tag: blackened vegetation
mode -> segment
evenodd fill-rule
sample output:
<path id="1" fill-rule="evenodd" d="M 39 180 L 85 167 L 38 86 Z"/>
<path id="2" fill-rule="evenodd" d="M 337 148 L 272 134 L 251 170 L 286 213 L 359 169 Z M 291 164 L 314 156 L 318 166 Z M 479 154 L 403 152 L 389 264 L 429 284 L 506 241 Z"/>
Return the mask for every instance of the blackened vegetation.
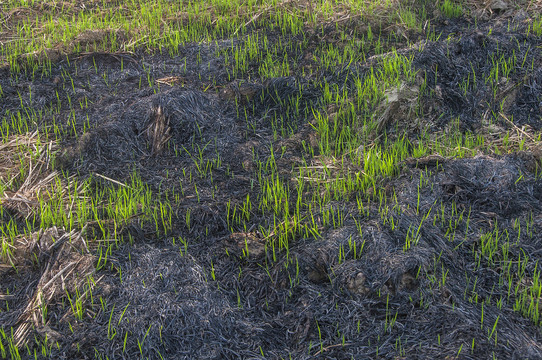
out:
<path id="1" fill-rule="evenodd" d="M 540 121 L 542 114 L 542 98 L 540 90 L 540 87 L 542 83 L 542 69 L 540 66 L 540 60 L 538 60 L 538 67 L 535 63 L 535 69 L 533 74 L 528 77 L 523 86 L 520 93 L 518 95 L 517 101 L 511 106 L 511 112 L 514 116 L 515 119 L 521 119 L 523 123 L 532 124 L 535 128 L 539 129 L 538 121 Z"/>
<path id="2" fill-rule="evenodd" d="M 229 119 L 233 118 L 231 106 L 221 107 L 219 101 L 200 91 L 175 88 L 164 92 L 137 99 L 124 110 L 113 120 L 108 121 L 85 135 L 72 147 L 68 149 L 62 161 L 75 161 L 73 166 L 86 171 L 96 171 L 118 176 L 126 175 L 136 161 L 156 161 L 150 158 L 167 148 L 167 143 L 170 139 L 173 144 L 177 145 L 178 151 L 184 151 L 182 147 L 191 147 L 196 142 L 204 145 L 211 142 L 213 150 L 220 151 L 227 147 L 229 142 L 235 142 L 237 135 L 231 133 L 232 128 L 223 120 L 229 109 Z M 220 141 L 215 141 L 215 134 L 222 134 Z"/>
<path id="3" fill-rule="evenodd" d="M 498 159 L 482 157 L 477 157 L 472 159 L 454 162 L 442 173 L 439 181 L 443 192 L 442 196 L 449 202 L 454 202 L 463 207 L 469 206 L 473 211 L 491 213 L 505 217 L 513 217 L 528 211 L 539 211 L 541 207 L 542 183 L 531 179 L 527 179 L 518 182 L 525 167 L 523 162 L 509 157 Z"/>
<path id="4" fill-rule="evenodd" d="M 83 178 L 94 173 L 125 181 L 135 170 L 153 190 L 164 191 L 186 185 L 186 196 L 175 212 L 173 233 L 156 238 L 152 226 L 135 222 L 119 234 L 134 239 L 134 244 L 121 244 L 109 260 L 114 266 L 98 270 L 103 277 L 94 294 L 108 303 L 94 317 L 75 322 L 71 331 L 59 308 L 51 307 L 48 337 L 55 333 L 61 349 L 50 349 L 56 358 L 93 358 L 95 352 L 112 359 L 129 358 L 169 359 L 310 358 L 455 358 L 462 347 L 461 358 L 541 359 L 540 328 L 514 309 L 514 298 L 505 285 L 497 286 L 502 270 L 481 254 L 480 235 L 492 231 L 517 237 L 508 250 L 508 259 L 530 258 L 533 265 L 541 256 L 541 181 L 535 177 L 537 159 L 529 156 L 480 156 L 402 169 L 401 175 L 383 184 L 395 190 L 400 210 L 390 208 L 387 217 L 380 217 L 378 203 L 367 204 L 368 215 L 360 216 L 355 202 L 332 205 L 351 215 L 339 229 L 321 229 L 321 238 L 299 239 L 291 243 L 289 254 L 279 253 L 276 262 L 261 249 L 265 241 L 257 232 L 258 226 L 266 223 L 266 215 L 255 211 L 250 229 L 240 229 L 253 257 L 241 257 L 242 251 L 232 238 L 225 219 L 226 201 L 242 202 L 248 194 L 256 200 L 258 193 L 254 182 L 255 156 L 269 157 L 274 127 L 303 134 L 314 108 L 320 107 L 321 89 L 314 85 L 314 79 L 297 76 L 258 81 L 228 82 L 224 67 L 211 49 L 188 47 L 181 58 L 123 56 L 123 72 L 118 57 L 106 55 L 88 56 L 57 64 L 58 77 L 64 70 L 73 76 L 74 88 L 43 80 L 19 85 L 33 87 L 32 99 L 23 95 L 23 101 L 32 106 L 56 105 L 55 88 L 65 105 L 68 93 L 74 102 L 86 95 L 91 104 L 77 112 L 73 136 L 67 138 L 58 160 L 63 170 Z M 467 130 L 477 129 L 488 112 L 512 114 L 514 124 L 540 128 L 541 72 L 536 70 L 541 61 L 536 39 L 500 29 L 487 36 L 486 29 L 467 31 L 449 41 L 443 38 L 415 51 L 415 66 L 428 78 L 424 117 L 437 129 L 458 117 Z M 515 70 L 494 94 L 483 76 L 489 76 L 492 59 L 517 55 Z M 24 309 L 34 297 L 19 290 L 0 314 L 1 326 L 15 326 Z M 198 153 L 205 160 L 222 160 L 213 182 L 196 176 L 189 182 L 183 169 L 195 171 Z M 282 140 L 286 151 L 284 178 L 292 167 L 301 166 L 296 157 L 302 148 L 295 134 L 292 141 Z M 41 273 L 36 268 L 19 272 L 2 272 L 2 285 L 29 282 L 28 274 Z M 364 74 L 367 63 L 325 75 L 343 87 L 345 77 Z M 157 79 L 175 76 L 176 80 L 155 92 L 139 84 L 147 80 L 143 66 Z M 16 109 L 20 104 L 15 85 L 2 83 L 6 99 L 1 111 Z M 458 85 L 474 71 L 478 82 L 462 92 Z M 461 222 L 451 235 L 449 228 L 461 214 L 471 218 L 468 226 Z M 298 96 L 302 116 L 293 118 L 289 110 Z M 186 253 L 171 241 L 181 236 L 189 241 Z M 510 83 L 509 108 L 497 109 Z M 355 259 L 349 246 L 353 240 L 364 251 Z M 183 222 L 187 208 L 193 209 L 190 228 Z M 68 127 L 70 119 L 67 109 L 58 120 Z M 405 239 L 410 236 L 416 244 L 405 250 Z M 339 260 L 340 249 L 347 249 L 345 259 Z M 512 125 L 495 116 L 505 129 Z M 524 229 L 518 236 L 516 218 Z M 498 338 L 490 331 L 496 322 Z M 535 270 L 532 266 L 524 271 L 531 276 Z M 202 63 L 196 67 L 196 55 L 202 57 Z M 194 182 L 199 189 L 198 200 L 193 189 Z M 90 129 L 82 134 L 87 118 Z M 420 175 L 428 179 L 420 186 Z M 110 85 L 101 80 L 104 72 Z M 217 83 L 205 80 L 210 75 Z"/>
<path id="5" fill-rule="evenodd" d="M 538 130 L 541 126 L 540 68 L 541 64 L 539 40 L 534 34 L 526 35 L 519 24 L 512 22 L 509 26 L 520 31 L 507 31 L 507 26 L 487 23 L 475 28 L 466 29 L 464 20 L 459 20 L 457 25 L 453 23 L 444 28 L 440 40 L 427 43 L 423 51 L 415 53 L 414 64 L 426 78 L 430 96 L 434 100 L 426 102 L 426 110 L 437 120 L 436 125 L 445 126 L 451 119 L 460 118 L 463 129 L 474 130 L 480 127 L 483 121 L 496 121 L 506 128 L 510 125 L 499 114 L 506 114 L 516 125 L 529 125 Z M 510 67 L 509 73 L 503 66 L 503 61 Z"/>

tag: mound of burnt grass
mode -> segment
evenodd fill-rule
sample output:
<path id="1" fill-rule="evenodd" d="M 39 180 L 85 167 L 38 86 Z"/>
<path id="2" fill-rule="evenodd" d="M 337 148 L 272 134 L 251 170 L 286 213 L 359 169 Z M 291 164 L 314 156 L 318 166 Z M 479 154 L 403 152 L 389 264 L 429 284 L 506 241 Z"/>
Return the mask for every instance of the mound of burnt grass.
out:
<path id="1" fill-rule="evenodd" d="M 128 106 L 112 120 L 100 124 L 96 129 L 84 134 L 73 147 L 66 153 L 67 157 L 64 162 L 72 161 L 75 168 L 108 173 L 117 176 L 122 174 L 122 169 L 130 168 L 133 163 L 152 156 L 157 156 L 168 143 L 172 144 L 178 152 L 194 143 L 205 144 L 212 141 L 216 151 L 223 152 L 230 142 L 234 142 L 239 135 L 231 132 L 235 128 L 228 122 L 232 122 L 231 106 L 224 107 L 216 96 L 212 97 L 200 91 L 175 88 L 164 92 L 140 98 Z M 217 141 L 219 133 L 221 140 Z"/>
<path id="2" fill-rule="evenodd" d="M 427 115 L 432 115 L 437 125 L 442 126 L 446 124 L 452 119 L 459 118 L 464 129 L 474 131 L 489 121 L 494 121 L 506 129 L 511 126 L 506 119 L 517 125 L 529 125 L 539 131 L 542 119 L 540 109 L 541 101 L 539 84 L 541 60 L 540 55 L 539 38 L 534 34 L 528 34 L 523 23 L 510 21 L 507 26 L 501 23 L 486 23 L 473 28 L 462 19 L 447 25 L 438 41 L 428 41 L 422 51 L 414 53 L 414 64 L 426 79 L 429 91 L 428 96 L 433 100 L 426 102 Z"/>

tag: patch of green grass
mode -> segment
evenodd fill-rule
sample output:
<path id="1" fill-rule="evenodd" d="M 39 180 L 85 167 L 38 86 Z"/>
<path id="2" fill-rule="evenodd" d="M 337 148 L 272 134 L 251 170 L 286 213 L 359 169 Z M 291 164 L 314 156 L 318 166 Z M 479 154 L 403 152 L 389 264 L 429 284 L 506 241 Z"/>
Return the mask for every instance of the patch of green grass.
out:
<path id="1" fill-rule="evenodd" d="M 463 16 L 464 10 L 460 3 L 454 2 L 451 0 L 444 0 L 439 6 L 439 7 L 441 11 L 445 16 L 451 18 Z"/>
<path id="2" fill-rule="evenodd" d="M 539 37 L 542 36 L 542 16 L 538 16 L 537 18 L 533 20 L 532 25 L 531 23 L 528 28 L 528 32 L 529 34 L 532 30 L 532 33 Z"/>
<path id="3" fill-rule="evenodd" d="M 401 8 L 396 14 L 398 23 L 405 26 L 408 29 L 419 31 L 422 27 L 424 25 L 420 23 L 417 18 L 415 13 L 410 10 L 406 8 Z"/>

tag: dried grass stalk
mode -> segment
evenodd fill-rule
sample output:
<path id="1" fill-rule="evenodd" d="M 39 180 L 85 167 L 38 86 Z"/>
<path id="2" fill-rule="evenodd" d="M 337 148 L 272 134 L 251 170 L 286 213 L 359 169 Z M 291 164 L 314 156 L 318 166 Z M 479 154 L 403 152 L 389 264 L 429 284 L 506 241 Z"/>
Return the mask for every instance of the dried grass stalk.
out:
<path id="1" fill-rule="evenodd" d="M 17 347 L 24 345 L 27 341 L 32 330 L 44 332 L 51 338 L 56 332 L 48 327 L 47 323 L 44 323 L 45 318 L 43 311 L 54 300 L 64 296 L 66 292 L 72 292 L 82 287 L 88 277 L 95 272 L 94 261 L 94 256 L 90 254 L 81 234 L 86 230 L 66 232 L 54 227 L 32 234 L 26 245 L 28 251 L 35 253 L 40 262 L 42 270 L 39 280 L 30 297 L 24 310 L 15 323 L 14 341 Z M 69 307 L 67 312 L 72 311 Z"/>
<path id="2" fill-rule="evenodd" d="M 150 145 L 151 151 L 151 155 L 156 155 L 160 153 L 163 149 L 165 145 L 171 137 L 170 133 L 169 118 L 164 115 L 162 107 L 160 105 L 156 108 L 155 108 L 152 115 L 150 124 L 147 129 L 147 137 Z"/>

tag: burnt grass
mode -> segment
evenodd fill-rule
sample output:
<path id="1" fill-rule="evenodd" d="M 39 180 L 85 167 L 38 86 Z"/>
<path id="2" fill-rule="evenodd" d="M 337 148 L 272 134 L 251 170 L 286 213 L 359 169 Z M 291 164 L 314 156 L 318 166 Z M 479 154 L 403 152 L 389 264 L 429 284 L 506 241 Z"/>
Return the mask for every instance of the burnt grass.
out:
<path id="1" fill-rule="evenodd" d="M 172 225 L 166 234 L 156 233 L 154 224 L 137 219 L 118 230 L 119 241 L 95 277 L 100 279 L 92 295 L 106 303 L 105 309 L 99 304 L 82 321 L 67 315 L 60 296 L 50 305 L 46 330 L 34 329 L 30 340 L 47 334 L 55 343 L 48 352 L 51 358 L 149 359 L 328 358 L 338 359 L 397 358 L 542 359 L 540 326 L 526 314 L 513 310 L 517 296 L 501 281 L 504 268 L 482 254 L 480 235 L 492 232 L 510 240 L 508 259 L 528 259 L 522 292 L 537 273 L 536 264 L 542 257 L 542 183 L 537 175 L 540 154 L 533 150 L 507 154 L 483 153 L 473 157 L 444 159 L 438 163 L 406 161 L 398 165 L 396 174 L 376 184 L 388 197 L 388 216 L 380 217 L 378 199 L 363 195 L 367 213 L 359 214 L 355 193 L 351 201 L 335 201 L 330 205 L 348 215 L 341 226 L 319 227 L 320 237 L 300 236 L 274 258 L 261 250 L 265 241 L 257 229 L 271 225 L 273 216 L 254 208 L 246 228 L 230 228 L 226 220 L 227 203 L 242 204 L 246 198 L 257 199 L 260 190 L 255 175 L 259 161 L 268 161 L 273 147 L 280 177 L 294 189 L 297 168 L 318 158 L 317 137 L 311 125 L 314 109 L 324 109 L 322 81 L 353 90 L 353 77 L 364 76 L 375 63 L 370 60 L 342 69 L 321 69 L 303 77 L 300 69 L 314 65 L 309 54 L 327 42 L 337 42 L 331 24 L 325 36 L 307 31 L 307 47 L 288 49 L 295 76 L 258 80 L 256 63 L 236 79 L 230 79 L 223 59 L 215 55 L 218 47 L 226 51 L 235 41 L 183 46 L 178 56 L 143 53 L 80 53 L 53 64 L 51 76 L 35 78 L 1 69 L 0 81 L 3 91 L 0 110 L 4 115 L 25 108 L 40 109 L 62 103 L 54 121 L 66 130 L 54 165 L 66 175 L 86 180 L 91 175 L 96 189 L 119 186 L 103 176 L 127 184 L 136 172 L 158 198 L 173 190 L 185 192 L 178 203 L 172 203 Z M 421 97 L 422 117 L 432 133 L 447 132 L 453 122 L 463 132 L 485 133 L 487 126 L 481 119 L 493 116 L 497 130 L 504 132 L 527 126 L 537 132 L 542 125 L 542 61 L 539 38 L 527 34 L 521 20 L 512 24 L 458 19 L 439 23 L 440 39 L 427 41 L 422 50 L 404 50 L 413 56 L 414 67 L 427 81 L 427 89 Z M 29 266 L 17 270 L 1 267 L 0 287 L 15 295 L 1 304 L 0 323 L 6 334 L 17 327 L 43 269 Z M 481 76 L 490 72 L 493 59 L 514 55 L 523 61 L 495 94 Z M 398 113 L 397 122 L 382 129 L 391 140 L 405 131 L 412 144 L 423 135 Z M 210 176 L 198 177 L 194 160 L 200 152 L 203 160 L 221 160 Z M 161 115 L 167 122 L 167 135 L 154 141 L 148 131 Z M 477 84 L 462 92 L 458 84 L 471 73 L 481 74 Z M 354 258 L 348 246 L 349 240 L 364 244 L 361 256 Z M 416 230 L 419 243 L 405 251 L 403 243 Z M 53 116 L 45 115 L 33 127 L 40 130 L 52 124 Z M 299 97 L 300 115 L 294 116 L 287 99 Z M 270 37 L 276 41 L 293 42 L 302 40 L 278 33 Z M 187 240 L 187 252 L 179 251 L 178 237 Z M 249 257 L 242 255 L 245 240 L 253 248 Z M 20 217 L 11 209 L 0 222 Z M 68 106 L 86 98 L 89 107 Z M 276 137 L 271 119 L 280 118 Z M 347 249 L 345 259 L 339 260 L 340 249 Z M 187 208 L 191 214 L 191 225 L 186 224 Z M 316 149 L 312 155 L 302 141 Z M 312 198 L 306 192 L 301 201 Z M 423 217 L 432 208 L 431 218 Z M 451 235 L 448 226 L 456 224 Z"/>

